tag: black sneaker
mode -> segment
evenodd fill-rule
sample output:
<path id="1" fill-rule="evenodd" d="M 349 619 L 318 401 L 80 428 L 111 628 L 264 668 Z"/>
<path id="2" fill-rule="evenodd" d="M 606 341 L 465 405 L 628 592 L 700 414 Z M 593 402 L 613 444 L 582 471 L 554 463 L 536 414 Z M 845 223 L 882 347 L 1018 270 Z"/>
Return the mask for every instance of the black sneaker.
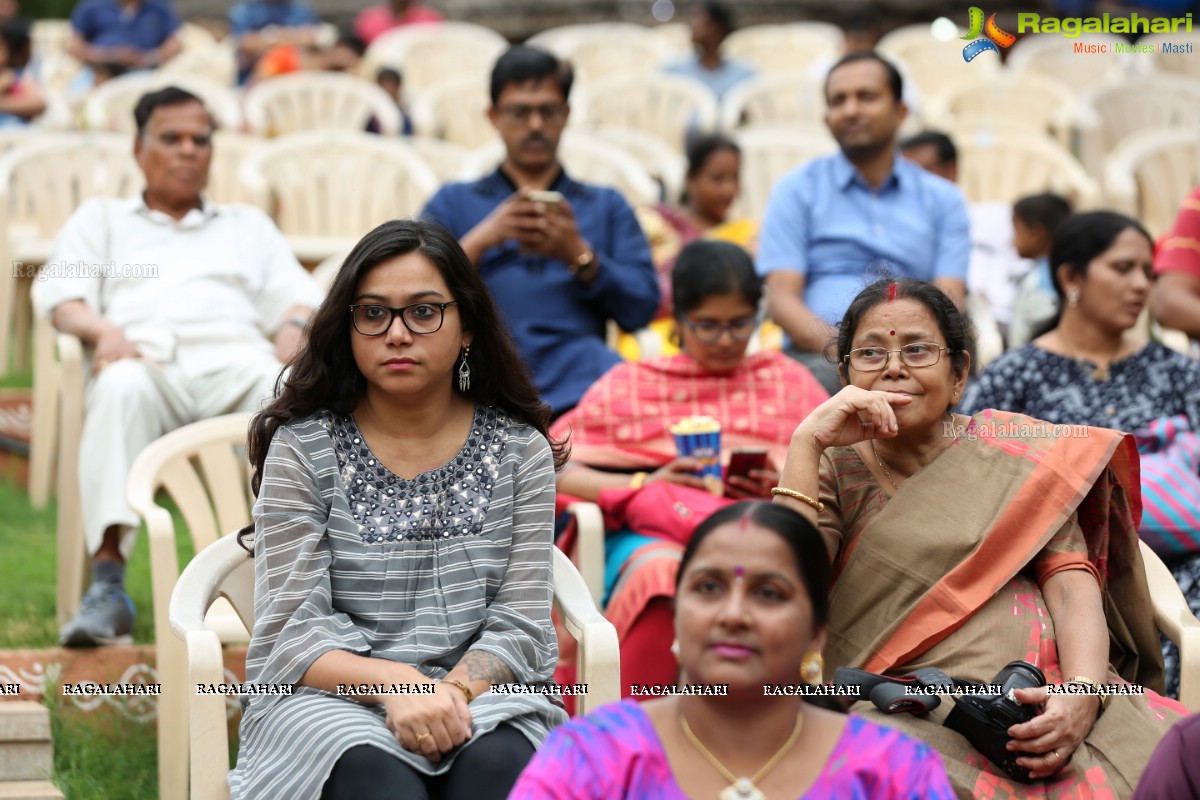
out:
<path id="1" fill-rule="evenodd" d="M 132 644 L 131 634 L 134 617 L 134 604 L 121 584 L 97 581 L 89 589 L 82 599 L 81 607 L 74 619 L 65 624 L 60 632 L 60 644 L 65 647 L 89 647 L 119 644 Z"/>

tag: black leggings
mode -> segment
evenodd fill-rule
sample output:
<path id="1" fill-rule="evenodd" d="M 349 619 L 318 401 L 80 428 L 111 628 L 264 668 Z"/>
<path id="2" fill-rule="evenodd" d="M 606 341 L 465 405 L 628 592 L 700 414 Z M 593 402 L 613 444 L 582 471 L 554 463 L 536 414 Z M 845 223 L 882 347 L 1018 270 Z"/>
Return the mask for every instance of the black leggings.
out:
<path id="1" fill-rule="evenodd" d="M 534 755 L 534 748 L 522 733 L 510 725 L 502 724 L 496 730 L 482 736 L 459 753 L 449 771 L 439 776 L 424 775 L 389 753 L 369 745 L 355 746 L 343 753 L 334 766 L 322 790 L 321 800 L 505 800 L 523 769 Z"/>

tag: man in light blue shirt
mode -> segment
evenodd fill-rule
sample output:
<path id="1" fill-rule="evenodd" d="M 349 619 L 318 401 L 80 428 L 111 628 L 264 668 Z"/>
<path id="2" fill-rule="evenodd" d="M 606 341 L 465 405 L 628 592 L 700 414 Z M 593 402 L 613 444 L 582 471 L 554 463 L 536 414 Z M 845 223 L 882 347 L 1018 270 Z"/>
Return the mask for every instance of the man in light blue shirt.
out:
<path id="1" fill-rule="evenodd" d="M 968 216 L 962 194 L 954 184 L 898 156 L 895 137 L 908 112 L 901 98 L 903 82 L 895 67 L 871 51 L 848 54 L 831 69 L 826 80 L 826 124 L 841 148 L 838 154 L 810 162 L 786 174 L 774 188 L 764 215 L 757 266 L 767 282 L 770 314 L 789 336 L 788 353 L 810 368 L 827 389 L 835 393 L 841 385 L 835 368 L 823 355 L 848 304 L 868 282 L 887 274 L 932 281 L 962 306 L 971 245 Z"/>
<path id="2" fill-rule="evenodd" d="M 742 61 L 723 58 L 719 47 L 734 27 L 731 13 L 725 5 L 715 2 L 705 2 L 695 6 L 690 13 L 688 20 L 695 52 L 690 56 L 667 63 L 664 67 L 664 72 L 680 75 L 700 82 L 709 88 L 720 103 L 732 87 L 758 74 L 753 66 Z"/>

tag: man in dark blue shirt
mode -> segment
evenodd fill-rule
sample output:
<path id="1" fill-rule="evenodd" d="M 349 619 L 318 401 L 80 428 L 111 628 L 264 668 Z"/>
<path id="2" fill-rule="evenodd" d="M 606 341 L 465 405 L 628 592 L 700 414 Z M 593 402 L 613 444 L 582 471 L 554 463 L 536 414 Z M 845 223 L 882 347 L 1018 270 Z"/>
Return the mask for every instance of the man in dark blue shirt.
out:
<path id="1" fill-rule="evenodd" d="M 182 22 L 176 9 L 167 0 L 85 0 L 76 7 L 71 16 L 72 35 L 67 48 L 69 54 L 90 66 L 113 65 L 122 69 L 143 69 L 156 67 L 178 53 L 182 49 L 177 34 Z"/>
<path id="2" fill-rule="evenodd" d="M 267 51 L 279 45 L 294 45 L 305 48 L 315 47 L 320 18 L 309 5 L 301 0 L 248 0 L 235 4 L 229 11 L 231 34 L 237 45 L 238 77 L 239 85 L 246 82 L 259 58 Z"/>
<path id="3" fill-rule="evenodd" d="M 492 70 L 490 120 L 505 142 L 506 157 L 496 171 L 478 181 L 446 185 L 431 199 L 423 214 L 454 232 L 491 290 L 544 399 L 558 415 L 573 407 L 586 389 L 620 359 L 606 344 L 606 323 L 611 317 L 627 332 L 647 325 L 658 307 L 659 293 L 648 244 L 629 205 L 614 189 L 577 182 L 565 174 L 557 158 L 558 143 L 569 114 L 570 67 L 544 51 L 518 45 L 503 55 Z"/>

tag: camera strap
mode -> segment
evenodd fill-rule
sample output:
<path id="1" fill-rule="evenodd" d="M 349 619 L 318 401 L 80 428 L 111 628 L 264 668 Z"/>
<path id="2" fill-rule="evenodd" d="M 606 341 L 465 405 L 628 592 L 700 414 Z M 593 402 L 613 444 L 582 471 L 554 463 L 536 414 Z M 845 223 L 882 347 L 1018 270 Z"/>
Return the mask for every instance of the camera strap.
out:
<path id="1" fill-rule="evenodd" d="M 939 706 L 941 701 L 936 690 L 948 691 L 952 687 L 968 683 L 950 677 L 940 670 L 932 667 L 920 669 L 901 677 L 891 677 L 853 668 L 840 667 L 835 670 L 833 683 L 847 689 L 857 687 L 857 695 L 853 691 L 843 695 L 848 698 L 869 700 L 880 710 L 888 714 L 907 713 L 917 715 L 925 714 Z"/>

